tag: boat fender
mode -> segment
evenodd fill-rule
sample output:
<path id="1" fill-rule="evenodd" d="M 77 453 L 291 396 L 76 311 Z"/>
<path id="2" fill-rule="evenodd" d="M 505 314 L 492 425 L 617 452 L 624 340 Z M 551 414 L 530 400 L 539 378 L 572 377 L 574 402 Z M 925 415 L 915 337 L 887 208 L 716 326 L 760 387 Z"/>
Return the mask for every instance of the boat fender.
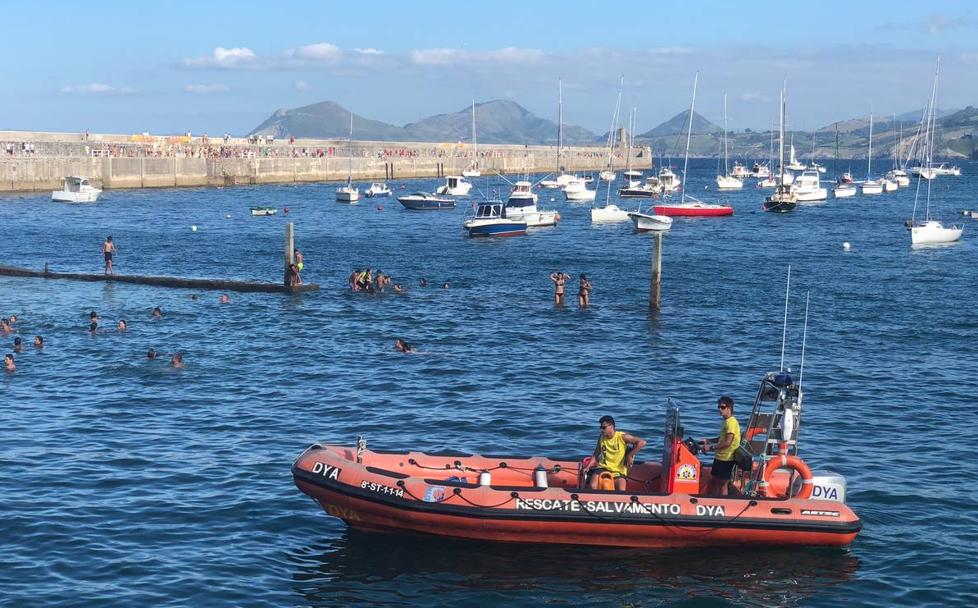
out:
<path id="1" fill-rule="evenodd" d="M 786 442 L 790 441 L 794 431 L 794 410 L 790 407 L 785 408 L 785 409 L 782 421 L 782 441 Z"/>
<path id="2" fill-rule="evenodd" d="M 533 474 L 534 482 L 535 487 L 540 488 L 548 488 L 547 469 L 542 466 L 543 465 L 538 465 L 534 470 Z"/>
<path id="3" fill-rule="evenodd" d="M 615 491 L 615 483 L 614 476 L 611 472 L 607 471 L 603 471 L 599 474 L 598 489 L 608 491 Z"/>
<path id="4" fill-rule="evenodd" d="M 479 475 L 479 486 L 491 486 L 491 474 L 487 471 L 482 471 Z"/>
<path id="5" fill-rule="evenodd" d="M 770 486 L 771 479 L 775 471 L 782 468 L 790 468 L 799 474 L 802 480 L 801 490 L 793 498 L 804 499 L 810 499 L 813 491 L 813 476 L 811 471 L 807 464 L 798 457 L 785 454 L 781 454 L 768 461 L 766 465 L 764 475 L 758 488 L 765 494 Z"/>

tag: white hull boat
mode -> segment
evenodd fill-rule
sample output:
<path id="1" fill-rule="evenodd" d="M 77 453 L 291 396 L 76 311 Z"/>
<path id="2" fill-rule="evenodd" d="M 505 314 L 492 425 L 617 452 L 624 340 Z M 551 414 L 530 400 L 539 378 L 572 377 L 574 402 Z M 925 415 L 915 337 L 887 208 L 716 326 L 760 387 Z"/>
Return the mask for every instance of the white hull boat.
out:
<path id="1" fill-rule="evenodd" d="M 535 199 L 510 196 L 505 206 L 505 217 L 512 220 L 525 222 L 528 227 L 539 227 L 556 225 L 560 218 L 559 212 L 552 210 L 541 210 L 537 208 Z"/>
<path id="2" fill-rule="evenodd" d="M 865 195 L 875 195 L 882 194 L 884 187 L 881 180 L 870 180 L 861 184 L 861 193 Z"/>
<path id="3" fill-rule="evenodd" d="M 627 214 L 632 221 L 637 231 L 664 231 L 670 229 L 674 218 L 667 216 L 648 213 L 632 212 Z"/>
<path id="4" fill-rule="evenodd" d="M 663 193 L 675 192 L 679 190 L 682 184 L 682 181 L 669 167 L 665 167 L 659 172 L 658 179 Z"/>
<path id="5" fill-rule="evenodd" d="M 366 197 L 370 198 L 377 197 L 388 197 L 392 195 L 391 189 L 384 183 L 372 183 L 370 187 L 364 193 Z"/>
<path id="6" fill-rule="evenodd" d="M 885 193 L 886 192 L 893 192 L 897 191 L 899 187 L 898 183 L 894 180 L 886 178 L 882 179 Z"/>
<path id="7" fill-rule="evenodd" d="M 360 199 L 360 194 L 357 188 L 348 183 L 349 185 L 338 188 L 336 192 L 336 201 L 343 203 L 357 203 Z"/>
<path id="8" fill-rule="evenodd" d="M 607 182 L 611 182 L 615 181 L 616 177 L 615 172 L 611 171 L 603 171 L 599 173 L 599 178 L 603 181 Z"/>
<path id="9" fill-rule="evenodd" d="M 741 180 L 743 180 L 750 177 L 750 173 L 744 165 L 739 164 L 735 162 L 731 174 L 732 177 Z"/>
<path id="10" fill-rule="evenodd" d="M 893 181 L 897 183 L 898 187 L 905 187 L 909 186 L 910 181 L 909 177 L 905 171 L 901 169 L 895 169 L 887 173 L 887 179 Z"/>
<path id="11" fill-rule="evenodd" d="M 88 178 L 73 176 L 69 176 L 64 179 L 62 191 L 52 191 L 52 201 L 58 202 L 79 203 L 91 203 L 96 202 L 102 190 L 93 187 Z"/>
<path id="12" fill-rule="evenodd" d="M 752 170 L 752 175 L 756 178 L 760 180 L 766 179 L 771 176 L 770 168 L 766 165 L 755 164 Z"/>
<path id="13" fill-rule="evenodd" d="M 793 183 L 793 189 L 797 202 L 817 202 L 826 200 L 828 196 L 827 188 L 821 187 L 819 173 L 817 169 L 808 169 L 801 174 Z"/>
<path id="14" fill-rule="evenodd" d="M 909 229 L 911 234 L 911 241 L 912 245 L 920 245 L 950 243 L 959 240 L 963 232 L 963 226 L 952 225 L 945 227 L 942 222 L 935 220 L 929 220 L 921 223 L 912 225 Z"/>
<path id="15" fill-rule="evenodd" d="M 462 177 L 480 177 L 482 172 L 478 169 L 467 169 L 462 171 Z"/>
<path id="16" fill-rule="evenodd" d="M 719 190 L 738 190 L 743 188 L 743 182 L 742 180 L 732 176 L 717 176 L 716 181 Z"/>
<path id="17" fill-rule="evenodd" d="M 435 193 L 440 195 L 459 196 L 467 196 L 472 188 L 472 184 L 466 180 L 464 176 L 447 176 L 445 184 L 437 188 Z"/>
<path id="18" fill-rule="evenodd" d="M 765 178 L 759 181 L 758 182 L 757 186 L 761 188 L 775 188 L 778 184 L 778 180 L 774 177 L 769 175 Z"/>
<path id="19" fill-rule="evenodd" d="M 535 205 L 538 201 L 538 195 L 532 191 L 532 184 L 528 181 L 518 181 L 513 184 L 513 187 L 509 196 L 508 203 L 533 204 Z"/>
<path id="20" fill-rule="evenodd" d="M 587 189 L 586 182 L 582 179 L 577 179 L 568 183 L 564 188 L 564 193 L 567 201 L 595 201 L 596 191 Z"/>
<path id="21" fill-rule="evenodd" d="M 621 208 L 614 204 L 609 204 L 603 207 L 591 209 L 590 215 L 592 223 L 610 223 L 628 221 L 630 212 Z"/>
<path id="22" fill-rule="evenodd" d="M 855 196 L 857 193 L 857 188 L 854 184 L 848 183 L 839 183 L 833 189 L 833 194 L 834 198 L 847 198 Z"/>

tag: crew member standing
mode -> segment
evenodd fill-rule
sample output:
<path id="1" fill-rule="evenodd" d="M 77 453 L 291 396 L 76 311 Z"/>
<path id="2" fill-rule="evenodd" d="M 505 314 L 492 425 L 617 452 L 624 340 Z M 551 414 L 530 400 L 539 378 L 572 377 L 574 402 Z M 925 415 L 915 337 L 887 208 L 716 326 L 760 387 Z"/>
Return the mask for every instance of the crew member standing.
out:
<path id="1" fill-rule="evenodd" d="M 734 465 L 734 453 L 740 444 L 741 434 L 739 423 L 733 414 L 734 406 L 733 398 L 727 396 L 723 396 L 718 399 L 717 407 L 723 419 L 719 437 L 714 440 L 705 439 L 702 441 L 704 453 L 708 452 L 712 441 L 715 456 L 711 469 L 711 475 L 707 494 L 728 496 L 730 482 Z"/>

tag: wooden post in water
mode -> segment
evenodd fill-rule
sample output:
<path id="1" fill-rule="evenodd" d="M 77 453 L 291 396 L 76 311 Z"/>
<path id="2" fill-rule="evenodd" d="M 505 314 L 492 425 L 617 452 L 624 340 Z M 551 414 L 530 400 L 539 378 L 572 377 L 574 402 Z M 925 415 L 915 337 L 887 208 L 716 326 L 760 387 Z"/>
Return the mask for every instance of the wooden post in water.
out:
<path id="1" fill-rule="evenodd" d="M 288 285 L 289 270 L 291 265 L 295 262 L 294 251 L 294 224 L 290 222 L 286 224 L 285 232 L 284 271 L 284 283 Z"/>
<path id="2" fill-rule="evenodd" d="M 659 311 L 661 302 L 661 280 L 662 258 L 662 241 L 663 237 L 662 233 L 657 231 L 654 235 L 654 239 L 650 285 L 649 307 L 651 311 Z"/>

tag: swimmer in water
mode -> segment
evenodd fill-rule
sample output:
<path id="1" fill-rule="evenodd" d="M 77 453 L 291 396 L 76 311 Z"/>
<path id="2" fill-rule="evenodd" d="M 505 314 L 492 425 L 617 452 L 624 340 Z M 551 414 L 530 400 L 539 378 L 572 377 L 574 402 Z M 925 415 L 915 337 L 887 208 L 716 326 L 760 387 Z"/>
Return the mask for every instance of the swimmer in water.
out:
<path id="1" fill-rule="evenodd" d="M 448 282 L 444 282 L 442 286 L 443 289 L 449 289 L 450 286 Z"/>
<path id="2" fill-rule="evenodd" d="M 395 283 L 393 286 L 393 291 L 396 293 L 403 293 L 404 291 L 400 283 Z"/>
<path id="3" fill-rule="evenodd" d="M 183 368 L 184 365 L 181 353 L 174 353 L 171 358 L 171 365 L 175 368 Z"/>
<path id="4" fill-rule="evenodd" d="M 589 296 L 592 286 L 590 282 L 585 274 L 581 274 L 579 281 L 579 289 L 578 300 L 581 308 L 587 308 L 589 305 Z"/>
<path id="5" fill-rule="evenodd" d="M 10 315 L 9 320 L 9 322 L 11 326 L 15 324 L 17 321 L 17 316 L 15 315 Z"/>
<path id="6" fill-rule="evenodd" d="M 127 324 L 125 320 L 124 319 L 120 319 L 117 327 L 119 332 L 125 332 L 127 329 Z"/>
<path id="7" fill-rule="evenodd" d="M 229 297 L 227 293 L 222 293 L 220 297 L 220 302 L 221 304 L 225 304 L 229 303 Z"/>
<path id="8" fill-rule="evenodd" d="M 413 350 L 411 346 L 407 342 L 400 338 L 398 338 L 395 342 L 394 348 L 398 351 L 404 353 L 408 353 Z"/>
<path id="9" fill-rule="evenodd" d="M 152 317 L 155 319 L 160 319 L 163 315 L 163 314 L 160 307 L 154 307 L 153 311 L 152 312 Z"/>
<path id="10" fill-rule="evenodd" d="M 91 322 L 89 328 L 90 332 L 93 336 L 97 334 L 98 324 L 97 322 Z"/>
<path id="11" fill-rule="evenodd" d="M 43 348 L 44 346 L 44 341 L 42 336 L 38 335 L 35 335 L 33 345 L 37 348 Z"/>
<path id="12" fill-rule="evenodd" d="M 22 350 L 22 339 L 19 337 L 15 337 L 14 340 L 13 344 L 13 348 L 14 352 L 21 352 Z"/>
<path id="13" fill-rule="evenodd" d="M 10 325 L 9 319 L 5 318 L 0 319 L 0 334 L 5 336 L 12 332 Z"/>
<path id="14" fill-rule="evenodd" d="M 14 372 L 16 369 L 16 367 L 13 354 L 6 354 L 4 360 L 4 367 L 7 372 Z"/>
<path id="15" fill-rule="evenodd" d="M 155 360 L 157 357 L 157 351 L 154 349 L 149 349 L 147 352 L 147 359 L 151 360 Z"/>
<path id="16" fill-rule="evenodd" d="M 426 287 L 428 286 L 428 282 L 426 278 L 424 277 L 422 277 L 419 282 L 419 286 L 422 287 Z"/>
<path id="17" fill-rule="evenodd" d="M 559 271 L 550 274 L 550 279 L 555 285 L 555 305 L 560 306 L 564 305 L 564 287 L 567 280 L 572 279 L 572 276 Z"/>

